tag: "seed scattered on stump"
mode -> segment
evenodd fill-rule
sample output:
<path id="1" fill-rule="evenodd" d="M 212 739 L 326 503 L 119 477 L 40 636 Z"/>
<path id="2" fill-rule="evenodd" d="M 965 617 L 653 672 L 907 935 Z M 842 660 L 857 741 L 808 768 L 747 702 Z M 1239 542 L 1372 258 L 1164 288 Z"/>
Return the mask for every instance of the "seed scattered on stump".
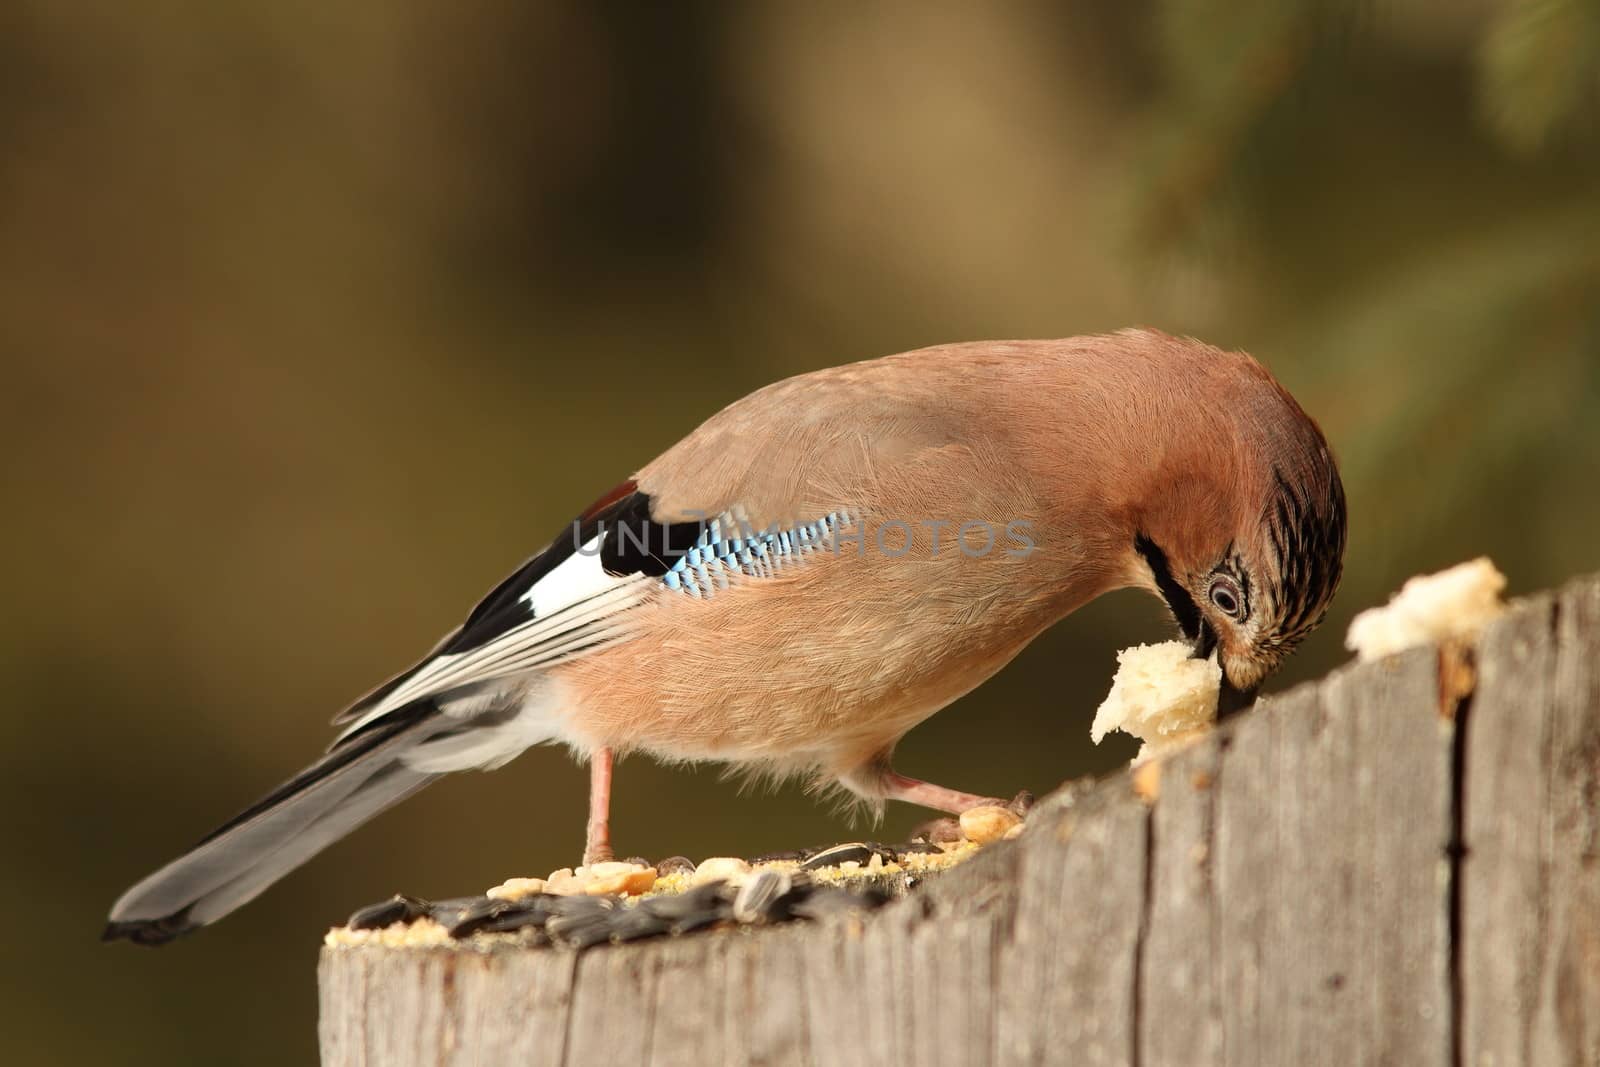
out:
<path id="1" fill-rule="evenodd" d="M 888 897 L 880 891 L 873 889 L 856 892 L 833 886 L 821 886 L 813 888 L 790 905 L 791 914 L 799 918 L 814 920 L 822 920 L 835 915 L 852 914 L 874 910 L 886 902 Z"/>
<path id="2" fill-rule="evenodd" d="M 730 891 L 726 882 L 718 881 L 700 885 L 675 895 L 662 895 L 645 898 L 637 905 L 640 909 L 670 920 L 675 920 L 708 911 L 719 916 L 725 911 L 730 914 Z"/>
<path id="3" fill-rule="evenodd" d="M 537 934 L 534 944 L 547 943 L 549 939 L 542 934 L 544 927 L 551 915 L 547 907 L 530 907 L 524 902 L 512 906 L 503 912 L 487 919 L 474 931 L 480 933 L 523 933 L 525 937 Z"/>
<path id="4" fill-rule="evenodd" d="M 654 865 L 660 878 L 678 874 L 693 874 L 696 869 L 695 862 L 683 856 L 674 856 L 663 859 Z"/>
<path id="5" fill-rule="evenodd" d="M 751 863 L 758 866 L 764 864 L 779 862 L 802 862 L 808 858 L 809 853 L 805 850 L 794 849 L 777 851 L 765 853 L 752 859 Z"/>
<path id="6" fill-rule="evenodd" d="M 637 908 L 619 909 L 615 914 L 610 925 L 610 941 L 615 944 L 652 937 L 664 935 L 671 932 L 673 923 Z"/>
<path id="7" fill-rule="evenodd" d="M 719 923 L 730 917 L 720 911 L 706 910 L 678 918 L 672 921 L 670 933 L 679 936 Z"/>
<path id="8" fill-rule="evenodd" d="M 610 940 L 613 925 L 609 907 L 601 909 L 553 916 L 546 922 L 545 931 L 552 941 L 569 947 L 582 948 Z M 573 898 L 594 900 L 599 898 Z"/>
<path id="9" fill-rule="evenodd" d="M 486 898 L 482 897 L 457 897 L 430 902 L 427 906 L 427 916 L 447 929 L 457 923 L 465 914 L 482 905 Z"/>
<path id="10" fill-rule="evenodd" d="M 514 909 L 520 909 L 520 904 L 511 901 L 485 897 L 460 911 L 452 922 L 445 924 L 448 934 L 453 938 L 467 937 L 483 928 L 494 920 Z"/>
<path id="11" fill-rule="evenodd" d="M 616 904 L 611 898 L 572 895 L 549 900 L 548 907 L 552 917 L 568 917 L 598 914 L 614 910 Z"/>
<path id="12" fill-rule="evenodd" d="M 388 900 L 361 908 L 352 914 L 346 925 L 351 930 L 380 929 L 398 922 L 408 923 L 429 913 L 426 901 L 400 894 L 396 895 Z"/>
<path id="13" fill-rule="evenodd" d="M 863 842 L 850 842 L 828 848 L 811 855 L 802 865 L 802 870 L 810 871 L 825 867 L 841 866 L 848 863 L 863 865 L 869 864 L 876 858 L 879 862 L 880 867 L 885 858 L 892 862 L 894 858 L 893 854 L 883 847 Z"/>
<path id="14" fill-rule="evenodd" d="M 787 916 L 787 908 L 784 904 L 784 900 L 794 888 L 794 879 L 787 871 L 768 869 L 756 873 L 741 889 L 733 904 L 733 918 L 742 923 L 762 923 L 772 921 L 780 921 Z"/>
<path id="15" fill-rule="evenodd" d="M 967 839 L 956 820 L 941 820 L 946 830 L 931 835 L 952 840 L 888 845 L 867 841 L 770 854 L 756 865 L 736 857 L 712 857 L 697 866 L 685 857 L 670 857 L 654 867 L 625 860 L 557 870 L 545 878 L 511 878 L 482 895 L 429 901 L 400 895 L 358 910 L 346 926 L 330 930 L 324 942 L 331 947 L 378 945 L 390 948 L 430 947 L 471 939 L 507 934 L 523 947 L 553 944 L 577 950 L 739 923 L 762 924 L 864 914 L 888 900 L 887 885 L 910 889 L 924 873 L 939 870 L 978 852 L 980 840 L 1016 835 L 1022 825 L 1012 805 L 969 812 Z M 890 876 L 895 879 L 879 888 L 873 876 Z"/>

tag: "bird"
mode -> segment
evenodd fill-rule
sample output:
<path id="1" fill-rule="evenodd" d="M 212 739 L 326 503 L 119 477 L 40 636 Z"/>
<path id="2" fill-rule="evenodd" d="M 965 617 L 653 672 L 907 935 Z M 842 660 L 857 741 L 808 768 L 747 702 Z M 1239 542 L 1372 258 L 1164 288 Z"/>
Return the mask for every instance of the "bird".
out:
<path id="1" fill-rule="evenodd" d="M 1134 586 L 1159 596 L 1196 657 L 1216 657 L 1222 676 L 1219 715 L 1247 708 L 1263 682 L 1324 618 L 1341 577 L 1348 519 L 1338 467 L 1321 428 L 1253 357 L 1148 328 L 1063 339 L 953 343 L 825 369 L 775 382 L 733 402 L 595 501 L 477 604 L 428 654 L 335 717 L 343 729 L 324 756 L 118 898 L 103 937 L 159 945 L 222 918 L 367 820 L 449 772 L 498 768 L 536 744 L 563 743 L 590 768 L 584 862 L 611 859 L 609 803 L 615 760 L 638 752 L 671 761 L 716 761 L 759 774 L 810 776 L 878 809 L 890 799 L 954 814 L 993 800 L 900 774 L 891 755 L 906 732 L 994 675 L 1050 625 L 1108 591 Z"/>

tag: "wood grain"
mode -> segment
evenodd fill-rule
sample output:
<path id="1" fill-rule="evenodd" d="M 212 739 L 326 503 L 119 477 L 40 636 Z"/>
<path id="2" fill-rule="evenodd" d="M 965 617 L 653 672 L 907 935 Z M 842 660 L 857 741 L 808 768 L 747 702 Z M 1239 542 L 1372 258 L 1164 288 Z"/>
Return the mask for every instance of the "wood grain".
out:
<path id="1" fill-rule="evenodd" d="M 1468 718 L 1464 784 L 1467 855 L 1462 863 L 1461 956 L 1463 977 L 1462 1062 L 1473 1067 L 1505 1064 L 1600 1065 L 1600 668 L 1600 583 L 1586 582 L 1538 600 L 1486 635 L 1479 656 L 1479 681 Z"/>

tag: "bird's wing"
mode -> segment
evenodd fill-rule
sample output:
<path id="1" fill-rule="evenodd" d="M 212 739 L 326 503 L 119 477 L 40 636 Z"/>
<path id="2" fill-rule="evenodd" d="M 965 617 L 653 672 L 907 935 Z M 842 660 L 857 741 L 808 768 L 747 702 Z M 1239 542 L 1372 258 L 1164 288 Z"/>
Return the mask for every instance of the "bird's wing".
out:
<path id="1" fill-rule="evenodd" d="M 881 497 L 880 479 L 900 477 L 919 453 L 948 444 L 960 430 L 942 413 L 947 395 L 921 362 L 891 359 L 816 372 L 769 386 L 727 407 L 600 500 L 485 598 L 461 625 L 416 666 L 386 683 L 340 715 L 340 745 L 417 700 L 435 698 L 446 714 L 471 715 L 498 707 L 494 682 L 528 677 L 631 638 L 636 631 L 644 602 L 676 592 L 696 597 L 745 578 L 769 576 L 809 556 L 816 544 Z M 492 698 L 488 702 L 466 699 L 482 691 Z"/>
<path id="2" fill-rule="evenodd" d="M 628 638 L 630 612 L 663 585 L 662 576 L 693 547 L 702 530 L 699 522 L 661 523 L 649 516 L 649 500 L 629 480 L 606 495 L 492 591 L 473 610 L 463 624 L 441 641 L 423 660 L 358 701 L 334 720 L 346 728 L 335 744 L 341 744 L 389 719 L 395 712 L 423 699 L 466 695 L 500 681 L 524 676 Z M 457 705 L 467 712 L 483 706 L 463 700 Z"/>

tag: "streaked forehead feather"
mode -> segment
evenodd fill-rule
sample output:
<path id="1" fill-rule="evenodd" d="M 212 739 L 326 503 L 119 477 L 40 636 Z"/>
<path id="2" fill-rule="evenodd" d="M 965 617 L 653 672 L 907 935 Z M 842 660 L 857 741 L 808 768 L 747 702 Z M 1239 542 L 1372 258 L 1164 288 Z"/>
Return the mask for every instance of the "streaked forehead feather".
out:
<path id="1" fill-rule="evenodd" d="M 1269 595 L 1275 618 L 1273 628 L 1277 641 L 1290 647 L 1323 619 L 1341 578 L 1347 526 L 1345 497 L 1339 475 L 1325 444 L 1297 470 L 1275 465 L 1272 471 L 1273 484 L 1262 520 L 1278 566 L 1268 572 Z"/>

